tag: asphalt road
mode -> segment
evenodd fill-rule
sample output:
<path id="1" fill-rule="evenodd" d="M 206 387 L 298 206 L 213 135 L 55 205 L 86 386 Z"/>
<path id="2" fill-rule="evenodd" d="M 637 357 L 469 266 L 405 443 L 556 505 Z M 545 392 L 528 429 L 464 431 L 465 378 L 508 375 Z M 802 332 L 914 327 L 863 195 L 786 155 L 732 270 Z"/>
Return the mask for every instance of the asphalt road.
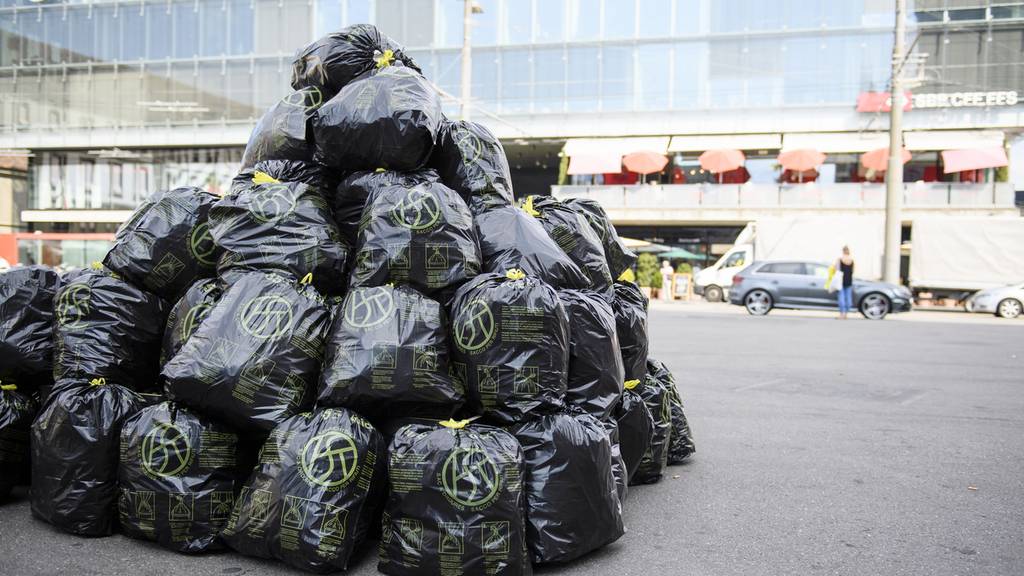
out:
<path id="1" fill-rule="evenodd" d="M 625 505 L 628 533 L 616 543 L 568 566 L 542 569 L 543 574 L 646 576 L 665 574 L 724 575 L 906 575 L 1024 574 L 1024 321 L 991 322 L 984 317 L 903 316 L 881 322 L 832 320 L 828 314 L 773 314 L 763 318 L 748 317 L 727 306 L 658 306 L 652 310 L 652 354 L 668 362 L 680 381 L 699 451 L 688 465 L 674 467 L 660 484 L 632 489 Z M 228 553 L 189 558 L 120 536 L 87 540 L 62 534 L 31 518 L 23 496 L 0 507 L 0 575 L 47 574 L 160 576 L 194 574 L 229 575 L 299 574 L 280 565 Z M 376 574 L 372 546 L 350 574 Z"/>

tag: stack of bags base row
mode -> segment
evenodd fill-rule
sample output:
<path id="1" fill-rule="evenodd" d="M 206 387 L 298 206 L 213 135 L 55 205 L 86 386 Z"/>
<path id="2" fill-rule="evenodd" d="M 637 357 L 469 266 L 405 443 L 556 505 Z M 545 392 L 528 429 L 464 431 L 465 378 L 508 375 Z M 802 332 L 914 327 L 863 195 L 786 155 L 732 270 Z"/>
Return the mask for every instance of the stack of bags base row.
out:
<path id="1" fill-rule="evenodd" d="M 157 193 L 123 226 L 103 264 L 62 276 L 37 266 L 0 274 L 0 328 L 0 436 L 5 447 L 0 489 L 23 481 L 31 447 L 32 510 L 36 516 L 72 533 L 95 536 L 120 531 L 187 554 L 227 547 L 317 573 L 345 569 L 367 538 L 379 534 L 379 570 L 391 574 L 529 574 L 533 564 L 568 562 L 621 537 L 627 484 L 658 481 L 665 464 L 688 457 L 694 445 L 668 368 L 647 357 L 646 299 L 634 284 L 618 279 L 635 263 L 598 203 L 533 196 L 517 208 L 502 146 L 484 126 L 444 119 L 437 92 L 397 44 L 366 24 L 323 37 L 300 51 L 293 64 L 292 93 L 267 111 L 254 130 L 230 193 L 221 198 L 192 187 Z"/>

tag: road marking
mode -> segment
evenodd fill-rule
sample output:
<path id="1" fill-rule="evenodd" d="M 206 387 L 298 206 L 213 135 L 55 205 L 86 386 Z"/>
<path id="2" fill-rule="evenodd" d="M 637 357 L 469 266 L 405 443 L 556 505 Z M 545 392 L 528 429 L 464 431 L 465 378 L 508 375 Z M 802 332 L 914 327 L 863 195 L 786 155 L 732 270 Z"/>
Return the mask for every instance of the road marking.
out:
<path id="1" fill-rule="evenodd" d="M 785 381 L 785 379 L 780 378 L 759 382 L 733 389 L 736 392 L 769 386 L 781 383 Z"/>

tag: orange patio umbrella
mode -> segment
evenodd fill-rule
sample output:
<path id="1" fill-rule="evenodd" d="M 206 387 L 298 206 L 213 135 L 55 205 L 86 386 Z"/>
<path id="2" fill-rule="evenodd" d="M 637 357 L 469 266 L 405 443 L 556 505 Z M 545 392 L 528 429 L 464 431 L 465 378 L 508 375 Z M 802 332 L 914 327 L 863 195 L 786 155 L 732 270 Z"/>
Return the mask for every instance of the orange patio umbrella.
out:
<path id="1" fill-rule="evenodd" d="M 869 170 L 880 171 L 884 171 L 888 169 L 889 149 L 890 148 L 886 147 L 873 150 L 862 154 L 860 158 L 862 165 Z M 903 147 L 901 150 L 902 163 L 904 164 L 910 160 L 913 156 Z"/>
<path id="2" fill-rule="evenodd" d="M 805 172 L 816 168 L 822 164 L 826 158 L 826 154 L 813 149 L 796 149 L 781 152 L 776 160 L 786 169 L 796 172 Z"/>
<path id="3" fill-rule="evenodd" d="M 665 155 L 652 151 L 644 150 L 628 154 L 623 157 L 622 162 L 625 168 L 630 171 L 645 175 L 648 174 L 662 171 L 667 164 L 669 160 Z"/>
<path id="4" fill-rule="evenodd" d="M 745 161 L 745 156 L 740 150 L 730 149 L 707 150 L 699 156 L 699 161 L 702 168 L 713 173 L 718 173 L 721 182 L 721 173 L 737 169 L 743 165 Z"/>

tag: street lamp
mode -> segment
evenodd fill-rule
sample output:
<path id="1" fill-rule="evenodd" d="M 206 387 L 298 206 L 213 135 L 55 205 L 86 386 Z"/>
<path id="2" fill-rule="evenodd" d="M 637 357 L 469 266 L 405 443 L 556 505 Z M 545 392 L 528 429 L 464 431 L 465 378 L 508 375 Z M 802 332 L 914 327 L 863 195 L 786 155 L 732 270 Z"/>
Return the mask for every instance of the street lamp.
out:
<path id="1" fill-rule="evenodd" d="M 471 52 L 471 37 L 472 15 L 484 13 L 482 7 L 476 0 L 463 0 L 464 7 L 463 16 L 463 42 L 461 56 L 461 92 L 460 96 L 461 104 L 461 119 L 470 120 L 471 76 L 472 57 Z"/>

